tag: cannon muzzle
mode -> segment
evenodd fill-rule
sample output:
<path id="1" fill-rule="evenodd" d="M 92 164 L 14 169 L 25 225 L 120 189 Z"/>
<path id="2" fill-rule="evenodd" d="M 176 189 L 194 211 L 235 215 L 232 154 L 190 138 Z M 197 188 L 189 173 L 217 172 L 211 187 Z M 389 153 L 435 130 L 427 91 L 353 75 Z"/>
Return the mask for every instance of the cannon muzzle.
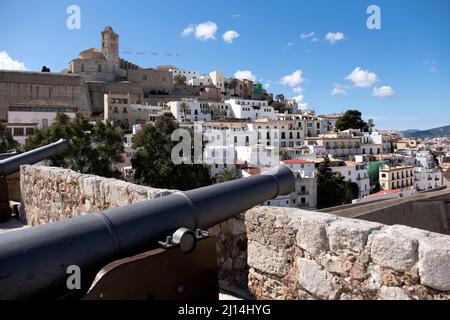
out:
<path id="1" fill-rule="evenodd" d="M 81 270 L 81 286 L 80 295 L 86 292 L 99 270 L 108 263 L 156 248 L 159 242 L 182 227 L 191 230 L 206 229 L 221 223 L 257 205 L 281 195 L 289 194 L 294 190 L 295 178 L 289 169 L 281 166 L 266 174 L 255 176 L 184 192 L 176 192 L 168 196 L 82 216 L 67 220 L 8 233 L 0 235 L 0 299 L 51 298 L 62 298 L 72 293 L 66 284 L 68 278 L 67 267 L 76 266 Z"/>
<path id="2" fill-rule="evenodd" d="M 56 155 L 69 149 L 70 145 L 66 140 L 61 139 L 61 140 L 39 148 L 23 153 L 12 156 L 0 161 L 0 176 L 6 176 L 20 170 L 20 166 L 26 164 L 34 164 Z"/>

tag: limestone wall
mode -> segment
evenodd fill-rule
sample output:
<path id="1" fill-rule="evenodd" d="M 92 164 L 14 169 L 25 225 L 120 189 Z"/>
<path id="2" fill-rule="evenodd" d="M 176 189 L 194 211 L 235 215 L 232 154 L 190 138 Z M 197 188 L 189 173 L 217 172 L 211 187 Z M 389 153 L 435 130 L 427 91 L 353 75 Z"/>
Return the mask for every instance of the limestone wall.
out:
<path id="1" fill-rule="evenodd" d="M 389 226 L 374 222 L 345 218 L 330 214 L 290 208 L 256 207 L 209 230 L 211 234 L 216 235 L 220 282 L 224 285 L 246 289 L 258 299 L 450 299 L 450 236 L 430 232 L 399 225 Z M 24 208 L 23 219 L 34 225 L 70 218 L 77 215 L 106 209 L 167 195 L 170 191 L 139 186 L 117 180 L 79 174 L 66 169 L 38 166 L 21 166 L 21 191 Z"/>
<path id="2" fill-rule="evenodd" d="M 387 226 L 373 222 L 343 218 L 330 214 L 291 209 L 259 207 L 246 212 L 245 221 L 248 240 L 249 290 L 258 299 L 424 299 L 450 299 L 450 237 L 404 226 Z"/>
<path id="3" fill-rule="evenodd" d="M 100 211 L 137 202 L 161 197 L 172 193 L 172 191 L 140 186 L 114 179 L 109 179 L 97 176 L 80 174 L 70 170 L 43 166 L 32 166 L 26 165 L 21 167 L 20 174 L 20 185 L 23 207 L 21 219 L 32 226 L 68 219 L 78 215 Z"/>
<path id="4" fill-rule="evenodd" d="M 90 114 L 91 108 L 89 93 L 86 85 L 81 76 L 66 74 L 30 72 L 8 71 L 0 71 L 0 119 L 7 120 L 7 108 L 16 103 L 30 100 L 49 99 L 69 104 L 79 108 L 80 112 L 86 113 Z"/>

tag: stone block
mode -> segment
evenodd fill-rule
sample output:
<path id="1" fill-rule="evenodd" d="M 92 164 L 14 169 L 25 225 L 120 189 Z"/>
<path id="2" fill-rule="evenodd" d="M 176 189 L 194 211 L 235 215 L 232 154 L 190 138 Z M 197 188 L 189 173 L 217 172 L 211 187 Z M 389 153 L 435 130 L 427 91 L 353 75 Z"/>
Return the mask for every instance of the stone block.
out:
<path id="1" fill-rule="evenodd" d="M 347 250 L 359 253 L 363 251 L 367 242 L 369 234 L 375 230 L 381 229 L 382 225 L 377 223 L 369 222 L 360 220 L 341 219 L 330 223 L 327 229 L 327 232 L 329 240 L 330 250 L 336 253 Z"/>
<path id="2" fill-rule="evenodd" d="M 280 277 L 283 277 L 287 275 L 289 269 L 293 264 L 293 250 L 278 250 L 259 243 L 255 241 L 249 241 L 248 246 L 248 263 L 249 267 L 253 268 L 261 272 Z"/>
<path id="3" fill-rule="evenodd" d="M 421 284 L 442 291 L 450 291 L 450 237 L 441 235 L 434 235 L 419 241 L 419 273 Z"/>
<path id="4" fill-rule="evenodd" d="M 308 259 L 302 258 L 297 258 L 298 268 L 298 281 L 299 285 L 309 292 L 318 297 L 324 299 L 335 299 L 337 292 L 333 286 L 333 275 L 325 270 L 319 265 L 314 261 Z"/>
<path id="5" fill-rule="evenodd" d="M 324 252 L 329 250 L 329 245 L 326 230 L 327 223 L 328 223 L 336 219 L 336 217 L 330 217 L 329 215 L 315 214 L 315 213 L 308 216 L 303 215 L 297 232 L 296 241 L 297 246 L 305 250 L 314 255 Z"/>
<path id="6" fill-rule="evenodd" d="M 371 245 L 371 256 L 374 262 L 381 266 L 391 268 L 395 270 L 405 272 L 415 265 L 418 259 L 418 240 L 409 237 L 394 229 L 389 228 L 387 231 L 378 233 L 373 237 Z"/>

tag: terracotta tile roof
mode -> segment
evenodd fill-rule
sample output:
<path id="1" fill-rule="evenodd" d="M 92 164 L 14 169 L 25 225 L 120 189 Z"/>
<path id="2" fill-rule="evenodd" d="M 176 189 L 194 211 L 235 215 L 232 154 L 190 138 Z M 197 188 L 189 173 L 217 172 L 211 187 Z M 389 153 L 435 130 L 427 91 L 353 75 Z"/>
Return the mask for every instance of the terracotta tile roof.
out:
<path id="1" fill-rule="evenodd" d="M 300 159 L 290 159 L 288 160 L 283 160 L 280 162 L 287 164 L 311 164 L 315 163 L 313 161 L 309 161 Z"/>
<path id="2" fill-rule="evenodd" d="M 245 171 L 249 174 L 253 176 L 253 175 L 257 175 L 261 174 L 261 168 L 257 167 L 252 167 L 250 168 L 244 169 L 244 171 Z"/>
<path id="3" fill-rule="evenodd" d="M 392 194 L 399 193 L 403 191 L 402 189 L 397 189 L 393 190 L 383 190 L 369 196 L 369 197 L 372 196 L 381 195 Z"/>

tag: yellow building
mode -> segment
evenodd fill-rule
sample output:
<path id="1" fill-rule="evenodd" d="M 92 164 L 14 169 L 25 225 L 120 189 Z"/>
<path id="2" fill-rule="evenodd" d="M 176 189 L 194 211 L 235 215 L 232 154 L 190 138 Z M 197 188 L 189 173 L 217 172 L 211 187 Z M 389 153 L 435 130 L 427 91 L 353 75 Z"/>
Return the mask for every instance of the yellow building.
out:
<path id="1" fill-rule="evenodd" d="M 383 190 L 393 190 L 411 187 L 413 187 L 415 183 L 414 168 L 413 166 L 404 166 L 390 167 L 384 166 L 386 167 L 380 168 L 379 176 L 380 184 Z"/>
<path id="2" fill-rule="evenodd" d="M 143 124 L 153 120 L 163 114 L 163 108 L 158 106 L 146 106 L 138 104 L 132 104 L 130 94 L 104 94 L 104 120 L 114 122 L 112 123 L 121 124 L 127 126 L 131 126 L 135 124 Z"/>

